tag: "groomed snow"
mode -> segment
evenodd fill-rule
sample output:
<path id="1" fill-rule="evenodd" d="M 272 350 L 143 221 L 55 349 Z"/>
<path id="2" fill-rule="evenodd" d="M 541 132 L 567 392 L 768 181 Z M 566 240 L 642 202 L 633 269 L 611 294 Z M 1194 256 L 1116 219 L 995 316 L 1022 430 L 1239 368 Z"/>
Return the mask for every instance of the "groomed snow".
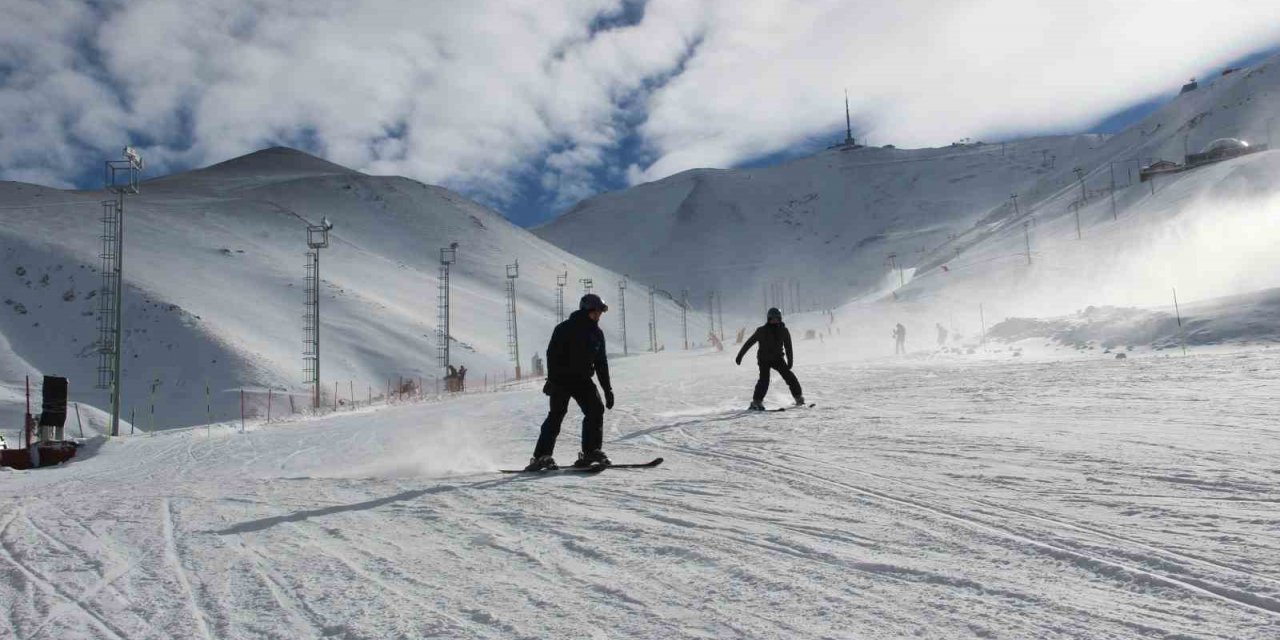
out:
<path id="1" fill-rule="evenodd" d="M 1124 360 L 1033 353 L 1014 361 L 1006 353 L 851 360 L 831 340 L 801 343 L 798 373 L 815 408 L 760 415 L 742 415 L 755 373 L 724 355 L 705 351 L 630 358 L 614 364 L 618 406 L 606 418 L 606 450 L 617 460 L 667 459 L 659 469 L 557 477 L 503 476 L 492 471 L 526 461 L 547 403 L 535 389 L 352 412 L 288 424 L 200 427 L 114 440 L 64 468 L 0 473 L 5 488 L 0 499 L 0 638 L 547 638 L 551 637 L 774 638 L 1275 638 L 1280 631 L 1280 433 L 1272 410 L 1280 378 L 1280 350 L 1213 351 L 1182 358 L 1150 353 Z M 561 438 L 558 456 L 568 461 L 576 450 L 576 409 Z M 786 400 L 776 380 L 768 403 Z"/>

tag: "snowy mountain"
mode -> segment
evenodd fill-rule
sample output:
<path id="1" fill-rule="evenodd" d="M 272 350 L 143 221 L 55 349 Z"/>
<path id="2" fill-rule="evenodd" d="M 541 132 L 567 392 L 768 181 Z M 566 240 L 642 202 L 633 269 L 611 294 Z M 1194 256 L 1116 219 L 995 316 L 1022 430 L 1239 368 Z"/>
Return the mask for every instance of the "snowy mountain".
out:
<path id="1" fill-rule="evenodd" d="M 247 388 L 251 415 L 263 413 L 267 388 L 301 394 L 306 226 L 326 218 L 334 224 L 330 248 L 322 250 L 322 374 L 327 402 L 332 402 L 335 382 L 339 399 L 384 394 L 390 380 L 421 378 L 429 386 L 437 372 L 435 340 L 439 248 L 459 242 L 452 278 L 453 363 L 467 366 L 472 383 L 514 376 L 508 353 L 505 292 L 507 264 L 519 263 L 517 315 L 522 369 L 529 372 L 531 355 L 542 350 L 555 320 L 556 274 L 568 271 L 566 306 L 572 310 L 583 291 L 578 279 L 591 277 L 607 301 L 615 303 L 619 275 L 582 260 L 507 222 L 502 216 L 445 189 L 402 178 L 365 175 L 294 150 L 276 147 L 195 171 L 143 182 L 140 195 L 128 197 L 125 216 L 124 415 L 137 410 L 139 427 L 149 427 L 153 383 L 158 427 L 206 422 L 205 387 L 211 388 L 214 421 L 239 417 L 239 389 Z M 24 375 L 61 374 L 71 378 L 73 399 L 91 406 L 107 407 L 105 392 L 95 391 L 98 274 L 103 192 L 64 192 L 27 184 L 0 183 L 0 279 L 5 307 L 0 308 L 0 360 L 5 426 L 16 425 Z M 638 283 L 630 308 L 629 352 L 647 349 L 647 300 L 641 300 Z M 659 341 L 679 348 L 679 311 L 670 301 L 658 298 Z M 617 304 L 603 322 L 613 351 L 623 352 Z M 693 336 L 706 336 L 705 320 L 690 318 Z M 276 414 L 288 404 L 277 397 Z M 300 411 L 306 396 L 294 399 Z"/>
<path id="2" fill-rule="evenodd" d="M 740 170 L 697 170 L 587 200 L 535 232 L 557 245 L 604 265 L 674 287 L 724 290 L 727 304 L 757 314 L 769 284 L 798 281 L 800 308 L 831 307 L 848 302 L 916 302 L 885 314 L 925 309 L 933 322 L 964 306 L 977 333 L 977 304 L 985 301 L 1001 314 L 1060 314 L 1092 304 L 1165 304 L 1175 286 L 1186 301 L 1280 286 L 1269 247 L 1277 232 L 1273 219 L 1280 187 L 1280 155 L 1264 152 L 1156 178 L 1156 189 L 1139 181 L 1139 168 L 1160 159 L 1183 163 L 1185 152 L 1196 153 L 1218 138 L 1231 137 L 1265 145 L 1280 109 L 1280 60 L 1279 56 L 1201 83 L 1120 134 L 1043 137 L 993 144 L 970 143 L 935 149 L 837 148 L 775 167 Z M 639 238 L 645 251 L 625 250 Z"/>

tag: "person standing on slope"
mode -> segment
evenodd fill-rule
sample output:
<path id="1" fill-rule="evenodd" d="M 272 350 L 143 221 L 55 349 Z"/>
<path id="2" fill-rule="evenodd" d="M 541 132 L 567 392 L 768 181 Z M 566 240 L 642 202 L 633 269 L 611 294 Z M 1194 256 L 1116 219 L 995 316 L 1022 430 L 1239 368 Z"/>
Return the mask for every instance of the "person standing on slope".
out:
<path id="1" fill-rule="evenodd" d="M 899 322 L 893 330 L 893 336 L 895 340 L 895 355 L 905 355 L 906 351 L 905 347 L 906 331 L 905 327 Z"/>
<path id="2" fill-rule="evenodd" d="M 546 352 L 547 380 L 543 392 L 550 397 L 550 411 L 543 424 L 533 455 L 526 471 L 553 470 L 559 468 L 552 455 L 562 422 L 567 415 L 569 399 L 573 399 L 584 414 L 582 425 L 582 449 L 573 467 L 584 467 L 599 465 L 608 466 L 611 462 L 602 450 L 604 410 L 613 408 L 614 400 L 607 360 L 604 334 L 597 324 L 608 307 L 597 294 L 587 294 L 581 298 L 579 310 L 555 327 Z M 604 393 L 604 402 L 591 378 L 597 376 Z"/>
<path id="3" fill-rule="evenodd" d="M 753 410 L 764 410 L 763 401 L 770 383 L 771 370 L 777 370 L 790 389 L 797 406 L 805 405 L 800 384 L 791 369 L 794 361 L 794 353 L 790 334 L 782 320 L 781 312 L 776 308 L 770 308 L 767 313 L 767 323 L 759 327 L 743 345 L 736 358 L 736 363 L 740 366 L 744 356 L 751 347 L 758 343 L 757 358 L 759 369 L 759 378 L 755 387 L 752 401 L 749 408 Z"/>

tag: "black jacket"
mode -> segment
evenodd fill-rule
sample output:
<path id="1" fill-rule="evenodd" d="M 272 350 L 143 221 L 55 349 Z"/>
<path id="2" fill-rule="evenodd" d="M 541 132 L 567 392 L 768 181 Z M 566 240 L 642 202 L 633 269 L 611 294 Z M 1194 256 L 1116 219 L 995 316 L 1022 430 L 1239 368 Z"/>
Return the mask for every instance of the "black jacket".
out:
<path id="1" fill-rule="evenodd" d="M 548 380 L 557 384 L 570 384 L 574 382 L 588 380 L 595 374 L 604 390 L 611 391 L 611 384 L 606 354 L 604 334 L 597 323 L 591 320 L 586 311 L 579 310 L 572 313 L 568 319 L 556 326 L 547 348 L 546 359 Z"/>
<path id="2" fill-rule="evenodd" d="M 759 343 L 759 347 L 757 351 L 757 363 L 762 364 L 785 362 L 788 368 L 792 366 L 794 355 L 790 333 L 783 322 L 776 325 L 766 324 L 756 329 L 750 338 L 743 345 L 737 357 L 739 361 L 754 344 Z"/>

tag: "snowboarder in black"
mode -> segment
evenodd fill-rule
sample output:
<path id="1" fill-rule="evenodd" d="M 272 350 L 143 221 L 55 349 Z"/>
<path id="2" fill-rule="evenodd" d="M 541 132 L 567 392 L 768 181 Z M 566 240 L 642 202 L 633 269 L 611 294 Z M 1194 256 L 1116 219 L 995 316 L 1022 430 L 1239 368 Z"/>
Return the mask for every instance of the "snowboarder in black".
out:
<path id="1" fill-rule="evenodd" d="M 601 315 L 609 309 L 597 294 L 587 294 L 580 300 L 580 308 L 554 329 L 546 354 L 547 380 L 543 390 L 550 398 L 550 412 L 542 425 L 540 435 L 527 471 L 552 470 L 558 468 L 552 455 L 562 422 L 567 413 L 569 400 L 573 399 L 583 412 L 582 435 L 582 449 L 574 466 L 610 465 L 610 461 L 602 450 L 604 410 L 613 408 L 614 402 L 606 354 L 604 334 L 598 325 Z M 592 378 L 597 376 L 604 393 L 604 402 Z"/>
<path id="2" fill-rule="evenodd" d="M 759 369 L 759 376 L 750 406 L 750 410 L 764 410 L 763 401 L 770 383 L 771 370 L 777 370 L 790 389 L 797 406 L 805 404 L 801 387 L 792 370 L 794 355 L 790 333 L 783 322 L 781 312 L 776 308 L 770 308 L 767 313 L 767 323 L 757 329 L 743 345 L 736 358 L 736 363 L 740 366 L 744 356 L 751 347 L 758 343 L 757 358 Z"/>

